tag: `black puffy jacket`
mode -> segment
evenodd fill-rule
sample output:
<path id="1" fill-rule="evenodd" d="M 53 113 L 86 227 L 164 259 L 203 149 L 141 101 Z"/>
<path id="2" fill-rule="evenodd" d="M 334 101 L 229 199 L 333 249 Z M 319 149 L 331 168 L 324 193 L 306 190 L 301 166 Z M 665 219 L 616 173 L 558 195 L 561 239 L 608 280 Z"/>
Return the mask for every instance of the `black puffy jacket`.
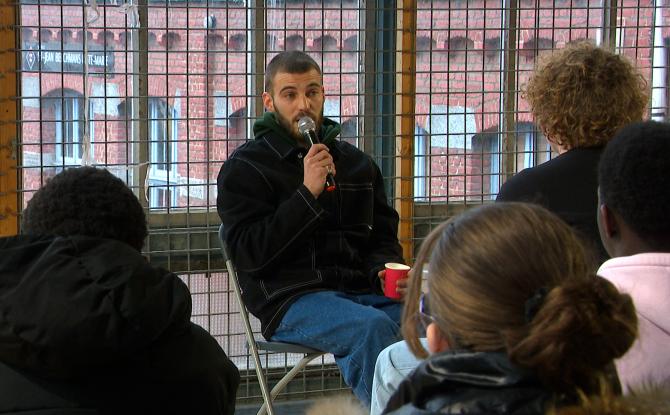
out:
<path id="1" fill-rule="evenodd" d="M 189 290 L 176 275 L 150 265 L 136 250 L 121 242 L 85 237 L 44 237 L 19 236 L 0 239 L 0 413 L 61 414 L 78 413 L 164 413 L 233 414 L 236 389 L 239 383 L 239 373 L 212 336 L 200 327 L 190 322 L 191 302 Z"/>

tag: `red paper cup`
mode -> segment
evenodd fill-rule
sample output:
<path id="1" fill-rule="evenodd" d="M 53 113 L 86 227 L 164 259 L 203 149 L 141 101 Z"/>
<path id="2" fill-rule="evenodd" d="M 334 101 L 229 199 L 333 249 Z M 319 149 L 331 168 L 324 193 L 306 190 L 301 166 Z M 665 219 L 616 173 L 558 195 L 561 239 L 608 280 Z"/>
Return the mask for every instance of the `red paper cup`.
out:
<path id="1" fill-rule="evenodd" d="M 386 263 L 385 266 L 386 271 L 385 273 L 384 294 L 388 297 L 394 299 L 401 299 L 401 294 L 397 292 L 397 281 L 400 279 L 406 278 L 410 267 L 406 265 L 398 263 Z"/>

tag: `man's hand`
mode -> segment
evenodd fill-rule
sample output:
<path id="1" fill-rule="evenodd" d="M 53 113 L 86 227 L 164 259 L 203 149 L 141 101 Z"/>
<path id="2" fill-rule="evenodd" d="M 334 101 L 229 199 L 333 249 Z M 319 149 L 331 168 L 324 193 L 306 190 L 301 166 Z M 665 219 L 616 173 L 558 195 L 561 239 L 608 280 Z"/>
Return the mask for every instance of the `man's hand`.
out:
<path id="1" fill-rule="evenodd" d="M 408 271 L 407 277 L 402 279 L 397 280 L 397 286 L 396 291 L 401 295 L 403 300 L 405 295 L 407 291 L 407 287 L 409 279 L 413 273 L 413 268 Z M 387 270 L 383 269 L 377 273 L 381 281 L 382 289 L 383 292 L 385 281 L 385 274 Z"/>
<path id="2" fill-rule="evenodd" d="M 316 199 L 323 192 L 325 184 L 326 176 L 330 172 L 334 177 L 336 173 L 332 156 L 330 154 L 327 146 L 323 144 L 313 144 L 304 158 L 304 176 L 303 183 Z"/>

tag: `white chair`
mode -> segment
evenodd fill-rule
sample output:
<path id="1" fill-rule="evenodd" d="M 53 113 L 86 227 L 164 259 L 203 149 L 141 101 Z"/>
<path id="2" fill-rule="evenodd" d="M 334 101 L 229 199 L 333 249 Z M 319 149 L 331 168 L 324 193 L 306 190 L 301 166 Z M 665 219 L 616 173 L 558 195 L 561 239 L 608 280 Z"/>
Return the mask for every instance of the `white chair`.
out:
<path id="1" fill-rule="evenodd" d="M 221 242 L 223 255 L 225 260 L 229 278 L 234 288 L 236 297 L 239 305 L 246 335 L 248 348 L 253 358 L 257 376 L 264 402 L 257 414 L 262 415 L 267 412 L 270 415 L 274 415 L 273 401 L 278 394 L 286 387 L 293 378 L 305 368 L 307 364 L 313 360 L 326 354 L 325 352 L 296 344 L 279 342 L 256 340 L 250 324 L 249 315 L 248 311 L 243 301 L 239 284 L 235 268 L 228 251 L 225 241 L 225 230 L 223 224 L 219 227 L 219 238 Z M 269 392 L 268 383 L 260 361 L 259 350 L 274 353 L 291 353 L 302 354 L 305 356 L 285 374 Z"/>

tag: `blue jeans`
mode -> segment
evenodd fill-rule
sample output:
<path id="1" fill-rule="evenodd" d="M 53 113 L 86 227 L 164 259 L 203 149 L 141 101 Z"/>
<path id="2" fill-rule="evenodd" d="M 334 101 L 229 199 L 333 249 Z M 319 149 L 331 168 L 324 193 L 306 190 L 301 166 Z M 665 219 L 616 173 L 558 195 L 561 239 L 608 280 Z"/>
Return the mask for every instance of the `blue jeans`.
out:
<path id="1" fill-rule="evenodd" d="M 358 295 L 332 291 L 323 291 L 304 295 L 290 306 L 270 340 L 296 343 L 332 353 L 346 383 L 352 388 L 354 393 L 366 406 L 370 406 L 373 377 L 376 359 L 380 351 L 399 339 L 399 325 L 402 308 L 400 303 L 386 297 L 372 294 Z"/>
<path id="2" fill-rule="evenodd" d="M 373 383 L 373 389 L 371 403 L 370 415 L 380 415 L 404 378 L 416 368 L 421 362 L 411 351 L 405 341 L 403 340 L 389 346 L 380 353 L 377 359 Z M 424 348 L 427 348 L 427 342 L 426 338 L 421 338 L 420 340 Z"/>

